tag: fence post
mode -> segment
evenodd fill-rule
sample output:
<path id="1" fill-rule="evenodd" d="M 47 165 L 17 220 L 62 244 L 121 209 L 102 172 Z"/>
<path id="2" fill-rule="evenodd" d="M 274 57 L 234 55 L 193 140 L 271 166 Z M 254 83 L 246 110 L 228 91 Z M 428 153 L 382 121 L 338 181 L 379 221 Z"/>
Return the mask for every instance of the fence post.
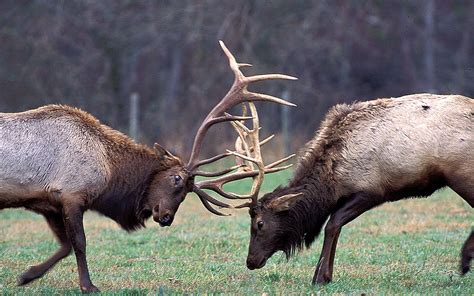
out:
<path id="1" fill-rule="evenodd" d="M 134 92 L 130 95 L 130 100 L 129 127 L 129 133 L 132 138 L 136 141 L 138 141 L 139 135 L 138 125 L 139 117 L 139 97 L 138 93 Z"/>

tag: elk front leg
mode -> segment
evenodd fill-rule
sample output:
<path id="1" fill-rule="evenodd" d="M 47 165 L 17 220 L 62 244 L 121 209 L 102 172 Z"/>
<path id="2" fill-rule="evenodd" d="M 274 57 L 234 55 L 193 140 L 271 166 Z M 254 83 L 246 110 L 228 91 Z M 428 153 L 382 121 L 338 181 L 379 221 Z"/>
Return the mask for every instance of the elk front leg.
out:
<path id="1" fill-rule="evenodd" d="M 72 245 L 76 258 L 78 269 L 80 288 L 83 293 L 99 292 L 99 289 L 92 284 L 88 269 L 86 257 L 86 239 L 83 224 L 83 215 L 84 211 L 82 206 L 78 201 L 79 197 L 75 200 L 64 197 L 65 201 L 63 205 L 63 217 L 67 235 Z"/>
<path id="2" fill-rule="evenodd" d="M 59 214 L 44 214 L 46 220 L 50 228 L 56 237 L 61 247 L 49 258 L 44 262 L 38 265 L 30 267 L 28 270 L 21 274 L 17 281 L 18 285 L 24 285 L 42 276 L 49 270 L 58 262 L 69 255 L 71 251 L 71 245 L 67 237 L 64 225 L 62 216 Z"/>
<path id="3" fill-rule="evenodd" d="M 325 227 L 325 231 L 323 247 L 315 272 L 312 282 L 313 285 L 317 283 L 322 284 L 328 283 L 332 281 L 334 260 L 337 243 L 342 227 L 343 226 L 356 218 L 363 213 L 375 206 L 374 201 L 378 199 L 363 193 L 358 193 L 353 195 L 341 206 L 332 214 Z"/>
<path id="4" fill-rule="evenodd" d="M 472 231 L 470 235 L 466 241 L 465 242 L 461 251 L 461 275 L 465 275 L 470 269 L 470 263 L 472 259 L 473 257 L 474 259 L 474 231 Z"/>

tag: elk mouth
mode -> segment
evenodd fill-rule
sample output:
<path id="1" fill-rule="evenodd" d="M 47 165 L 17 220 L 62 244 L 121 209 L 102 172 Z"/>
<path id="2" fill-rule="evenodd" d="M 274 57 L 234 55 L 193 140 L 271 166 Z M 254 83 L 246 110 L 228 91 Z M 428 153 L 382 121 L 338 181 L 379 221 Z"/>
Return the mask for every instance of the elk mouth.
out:
<path id="1" fill-rule="evenodd" d="M 168 212 L 163 215 L 160 215 L 156 207 L 153 211 L 153 220 L 159 224 L 162 227 L 170 226 L 172 223 L 174 219 L 174 215 Z"/>
<path id="2" fill-rule="evenodd" d="M 257 264 L 252 260 L 247 259 L 247 265 L 248 269 L 252 270 L 256 269 L 260 269 L 260 268 L 264 267 L 267 261 L 268 257 L 263 257 Z"/>
<path id="3" fill-rule="evenodd" d="M 169 214 L 165 214 L 163 217 L 153 216 L 153 220 L 159 224 L 162 227 L 170 226 L 172 223 L 175 217 Z"/>
<path id="4" fill-rule="evenodd" d="M 158 222 L 161 227 L 170 226 L 172 223 L 175 217 L 169 214 L 165 214 L 163 217 L 159 218 L 157 222 Z"/>

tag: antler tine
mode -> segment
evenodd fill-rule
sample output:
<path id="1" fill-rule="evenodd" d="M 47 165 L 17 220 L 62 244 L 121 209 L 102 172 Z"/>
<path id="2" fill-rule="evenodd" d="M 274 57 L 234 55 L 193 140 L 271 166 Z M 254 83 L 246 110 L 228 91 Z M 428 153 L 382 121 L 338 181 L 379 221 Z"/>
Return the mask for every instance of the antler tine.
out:
<path id="1" fill-rule="evenodd" d="M 294 157 L 297 154 L 292 154 L 286 157 L 276 161 L 264 167 L 267 168 L 272 168 Z"/>
<path id="2" fill-rule="evenodd" d="M 233 116 L 229 114 L 225 114 L 225 116 L 222 116 L 214 118 L 210 120 L 209 121 L 209 125 L 212 125 L 216 123 L 228 121 L 234 121 L 247 120 L 252 119 L 252 117 L 242 116 Z"/>
<path id="3" fill-rule="evenodd" d="M 228 58 L 230 67 L 236 75 L 236 77 L 243 78 L 247 83 L 265 80 L 276 79 L 297 80 L 297 78 L 292 76 L 281 74 L 268 74 L 258 75 L 246 77 L 242 74 L 239 68 L 245 66 L 252 66 L 251 64 L 243 63 L 237 63 L 235 58 L 233 55 L 225 45 L 223 41 L 220 40 L 219 43 L 222 49 Z"/>
<path id="4" fill-rule="evenodd" d="M 235 80 L 245 77 L 242 73 L 239 68 L 242 66 L 247 66 L 251 64 L 241 63 L 237 63 L 235 58 L 228 48 L 227 48 L 222 40 L 219 40 L 219 43 L 223 51 L 227 57 L 229 62 L 229 65 L 232 71 L 234 72 L 235 76 Z"/>
<path id="5" fill-rule="evenodd" d="M 251 149 L 249 145 L 246 140 L 247 134 L 248 136 L 251 131 L 251 130 L 247 128 L 244 124 L 238 121 L 233 121 L 231 123 L 233 127 L 236 131 L 238 135 L 235 144 L 236 151 L 234 152 L 230 151 L 226 151 L 233 154 L 237 153 L 241 154 L 244 153 L 247 155 L 251 155 Z M 247 162 L 246 167 L 251 170 L 255 169 L 251 162 Z M 243 105 L 243 114 L 246 114 L 247 111 L 245 105 Z M 236 162 L 240 164 L 239 159 L 243 159 L 241 158 L 237 158 Z"/>
<path id="6" fill-rule="evenodd" d="M 196 163 L 196 167 L 202 166 L 211 163 L 216 162 L 216 161 L 226 157 L 232 155 L 231 153 L 223 153 L 218 155 L 217 155 L 207 159 L 202 160 Z"/>
<path id="7" fill-rule="evenodd" d="M 246 80 L 249 82 L 254 82 L 266 80 L 273 80 L 277 79 L 290 80 L 297 80 L 298 78 L 292 76 L 281 74 L 264 74 L 262 75 L 256 75 L 248 77 L 246 77 Z"/>
<path id="8" fill-rule="evenodd" d="M 247 101 L 269 101 L 284 105 L 289 106 L 295 107 L 297 105 L 282 99 L 270 95 L 251 92 L 245 91 L 244 95 Z"/>
<path id="9" fill-rule="evenodd" d="M 198 189 L 198 191 L 194 191 L 198 196 L 205 208 L 214 214 L 221 216 L 229 216 L 229 214 L 225 214 L 221 212 L 218 211 L 211 206 L 209 202 L 211 200 L 216 200 L 209 195 L 203 191 Z"/>
<path id="10" fill-rule="evenodd" d="M 215 199 L 209 195 L 199 187 L 195 187 L 193 191 L 197 194 L 205 198 L 205 199 L 213 204 L 223 208 L 230 208 L 231 206 L 227 204 Z"/>
<path id="11" fill-rule="evenodd" d="M 252 67 L 253 65 L 252 64 L 244 63 L 238 63 L 239 68 L 242 67 Z"/>
<path id="12" fill-rule="evenodd" d="M 194 172 L 195 177 L 196 176 L 211 177 L 215 177 L 224 175 L 233 171 L 236 169 L 243 167 L 243 165 L 238 165 L 216 172 L 212 172 L 198 171 Z"/>
<path id="13" fill-rule="evenodd" d="M 273 173 L 282 171 L 287 169 L 293 166 L 293 164 L 289 164 L 287 165 L 279 167 L 267 168 L 266 167 L 265 171 L 266 175 L 268 173 Z"/>
<path id="14" fill-rule="evenodd" d="M 265 169 L 261 153 L 259 142 L 259 120 L 257 111 L 255 106 L 253 102 L 249 102 L 250 109 L 253 119 L 253 129 L 250 134 L 253 143 L 254 151 L 253 151 L 256 165 L 259 173 L 254 179 L 251 192 L 252 198 L 251 198 L 253 203 L 256 204 L 258 196 L 261 186 L 263 182 L 264 174 L 264 169 Z"/>
<path id="15" fill-rule="evenodd" d="M 260 142 L 260 146 L 263 146 L 264 145 L 274 138 L 275 135 L 273 134 L 263 140 L 261 141 Z"/>
<path id="16" fill-rule="evenodd" d="M 247 199 L 251 198 L 251 195 L 247 194 L 248 195 L 243 195 L 231 192 L 227 192 L 222 189 L 223 184 L 219 183 L 214 183 L 210 182 L 212 183 L 207 183 L 207 185 L 202 185 L 198 188 L 203 189 L 208 189 L 213 191 L 225 198 L 233 200 L 240 199 Z"/>

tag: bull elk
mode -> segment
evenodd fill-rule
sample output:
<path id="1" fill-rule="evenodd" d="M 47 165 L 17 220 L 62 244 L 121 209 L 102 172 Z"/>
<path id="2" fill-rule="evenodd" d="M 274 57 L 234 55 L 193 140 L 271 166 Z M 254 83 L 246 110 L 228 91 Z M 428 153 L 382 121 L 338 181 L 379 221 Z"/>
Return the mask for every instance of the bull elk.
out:
<path id="1" fill-rule="evenodd" d="M 333 266 L 337 242 L 342 227 L 363 213 L 381 204 L 411 197 L 426 197 L 438 189 L 448 186 L 461 196 L 470 206 L 474 208 L 474 101 L 467 97 L 452 95 L 415 94 L 402 97 L 338 105 L 329 111 L 314 138 L 307 143 L 300 156 L 294 175 L 287 186 L 278 188 L 258 199 L 255 193 L 251 201 L 239 207 L 250 207 L 251 233 L 247 261 L 248 269 L 261 268 L 276 251 L 283 251 L 288 258 L 297 250 L 310 246 L 320 232 L 326 221 L 323 247 L 312 283 L 329 283 L 333 277 Z M 468 273 L 474 253 L 474 230 L 467 239 L 461 250 L 461 274 Z"/>
<path id="2" fill-rule="evenodd" d="M 132 231 L 145 226 L 144 222 L 151 217 L 162 226 L 170 226 L 179 206 L 189 192 L 195 192 L 206 208 L 214 214 L 223 215 L 210 204 L 223 208 L 230 206 L 210 196 L 205 190 L 211 190 L 229 199 L 248 198 L 222 190 L 223 185 L 229 182 L 250 177 L 257 178 L 258 172 L 236 166 L 217 172 L 199 171 L 200 167 L 236 153 L 232 150 L 202 161 L 198 158 L 205 134 L 212 125 L 222 122 L 245 121 L 253 117 L 231 115 L 225 112 L 237 104 L 254 101 L 267 101 L 287 105 L 293 104 L 272 96 L 248 91 L 247 86 L 253 82 L 274 79 L 296 79 L 290 76 L 275 74 L 258 75 L 247 77 L 238 68 L 251 65 L 238 63 L 224 44 L 219 42 L 229 60 L 229 64 L 236 78 L 230 90 L 205 118 L 195 137 L 190 158 L 187 164 L 156 143 L 154 149 L 134 142 L 127 136 L 101 123 L 88 113 L 68 106 L 50 105 L 19 113 L 0 113 L 0 209 L 23 207 L 44 216 L 61 247 L 51 257 L 41 264 L 31 267 L 18 278 L 18 285 L 24 285 L 42 276 L 59 261 L 70 254 L 71 250 L 75 252 L 79 276 L 79 282 L 82 292 L 94 292 L 99 290 L 91 283 L 86 258 L 86 240 L 83 225 L 83 213 L 87 210 L 93 210 L 114 220 L 125 230 Z M 288 167 L 279 165 L 284 159 L 265 169 L 265 173 L 275 172 Z M 218 177 L 195 182 L 195 176 Z M 252 150 L 259 150 L 258 146 L 253 146 Z"/>

